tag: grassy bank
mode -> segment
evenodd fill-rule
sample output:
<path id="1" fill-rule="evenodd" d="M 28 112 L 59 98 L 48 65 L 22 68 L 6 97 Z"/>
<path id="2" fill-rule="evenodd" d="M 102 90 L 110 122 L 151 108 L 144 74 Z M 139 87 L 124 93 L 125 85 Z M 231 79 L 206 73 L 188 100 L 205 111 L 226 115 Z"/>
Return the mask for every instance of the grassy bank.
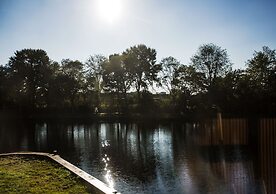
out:
<path id="1" fill-rule="evenodd" d="M 27 157 L 17 156 L 4 156 L 0 158 L 0 193 L 14 193 L 18 194 L 33 193 L 89 193 L 88 189 L 84 183 L 80 178 L 72 174 L 71 172 L 57 164 L 47 160 Z"/>

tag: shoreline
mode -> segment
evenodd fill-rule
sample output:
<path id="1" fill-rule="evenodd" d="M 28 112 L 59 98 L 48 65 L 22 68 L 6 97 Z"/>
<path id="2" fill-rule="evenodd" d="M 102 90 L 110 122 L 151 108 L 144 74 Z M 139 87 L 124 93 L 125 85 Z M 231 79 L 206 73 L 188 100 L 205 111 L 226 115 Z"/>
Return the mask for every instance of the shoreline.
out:
<path id="1" fill-rule="evenodd" d="M 43 157 L 45 159 L 49 159 L 49 160 L 58 164 L 68 170 L 73 174 L 80 178 L 87 183 L 88 183 L 89 187 L 93 190 L 93 193 L 98 193 L 111 194 L 118 193 L 115 189 L 111 188 L 109 188 L 106 184 L 94 177 L 79 168 L 65 160 L 58 155 L 40 152 L 15 152 L 11 153 L 6 153 L 0 154 L 0 158 L 5 157 L 12 156 L 37 157 L 39 160 L 39 157 Z"/>

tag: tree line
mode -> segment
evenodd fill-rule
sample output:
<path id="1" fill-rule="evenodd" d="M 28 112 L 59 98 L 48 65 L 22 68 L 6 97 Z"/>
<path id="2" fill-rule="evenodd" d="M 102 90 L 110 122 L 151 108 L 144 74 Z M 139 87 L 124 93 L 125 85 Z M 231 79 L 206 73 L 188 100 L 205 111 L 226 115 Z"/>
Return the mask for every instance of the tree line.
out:
<path id="1" fill-rule="evenodd" d="M 89 113 L 100 112 L 128 114 L 167 114 L 175 116 L 188 115 L 216 110 L 231 114 L 274 114 L 276 109 L 276 51 L 264 46 L 261 51 L 255 51 L 250 59 L 246 63 L 246 69 L 233 69 L 227 51 L 212 43 L 200 46 L 195 54 L 190 58 L 190 63 L 185 65 L 172 56 L 167 57 L 158 62 L 156 58 L 157 51 L 143 44 L 133 46 L 118 54 L 113 54 L 108 57 L 101 55 L 92 55 L 84 63 L 77 60 L 64 59 L 59 63 L 50 59 L 45 50 L 37 49 L 25 49 L 15 52 L 6 65 L 0 66 L 0 110 L 12 110 L 25 113 L 46 112 L 50 113 L 57 112 Z"/>

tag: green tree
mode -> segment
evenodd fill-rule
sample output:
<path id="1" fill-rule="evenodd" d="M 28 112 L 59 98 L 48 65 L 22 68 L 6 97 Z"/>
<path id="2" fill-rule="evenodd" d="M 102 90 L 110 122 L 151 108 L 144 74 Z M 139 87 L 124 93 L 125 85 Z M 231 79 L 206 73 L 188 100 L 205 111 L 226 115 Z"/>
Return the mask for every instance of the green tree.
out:
<path id="1" fill-rule="evenodd" d="M 74 61 L 69 59 L 63 59 L 61 62 L 60 74 L 56 77 L 56 81 L 59 87 L 58 88 L 60 95 L 64 97 L 64 100 L 69 99 L 71 108 L 75 108 L 75 106 L 80 104 L 80 100 L 81 95 L 83 92 L 83 88 L 84 78 L 83 69 L 84 65 L 79 61 L 78 60 Z"/>
<path id="2" fill-rule="evenodd" d="M 257 111 L 262 112 L 272 112 L 274 108 L 275 110 L 276 104 L 276 51 L 269 48 L 265 46 L 262 50 L 254 53 L 252 58 L 247 61 L 247 67 L 246 71 L 249 81 L 249 89 L 255 98 L 250 100 L 252 107 L 253 105 Z"/>
<path id="3" fill-rule="evenodd" d="M 237 70 L 232 71 L 227 73 L 224 77 L 219 77 L 217 81 L 216 82 L 216 89 L 214 95 L 215 101 L 221 109 L 225 112 L 232 113 L 236 113 L 241 112 L 245 109 L 243 107 L 245 103 L 249 102 L 248 101 L 247 97 L 252 96 L 251 94 L 250 96 L 249 86 L 245 72 L 242 70 L 237 69 Z"/>
<path id="4" fill-rule="evenodd" d="M 21 104 L 27 106 L 32 109 L 46 107 L 47 105 L 47 97 L 49 84 L 49 80 L 51 72 L 49 66 L 50 62 L 49 58 L 47 54 L 44 50 L 38 49 L 24 49 L 20 51 L 16 51 L 14 55 L 10 58 L 8 63 L 9 75 L 9 80 L 12 85 L 12 95 L 15 100 Z"/>
<path id="5" fill-rule="evenodd" d="M 94 55 L 89 57 L 85 64 L 86 76 L 89 82 L 92 90 L 92 87 L 96 92 L 100 93 L 102 91 L 103 87 L 102 82 L 103 84 L 103 64 L 106 63 L 107 59 L 107 58 L 102 55 Z"/>
<path id="6" fill-rule="evenodd" d="M 89 57 L 85 64 L 85 65 L 86 89 L 87 89 L 86 93 L 91 95 L 96 98 L 95 106 L 99 106 L 100 104 L 100 93 L 102 92 L 103 88 L 103 65 L 107 62 L 107 58 L 102 55 L 94 55 Z"/>
<path id="7" fill-rule="evenodd" d="M 115 55 L 110 55 L 108 62 L 104 63 L 103 68 L 103 78 L 104 82 L 105 90 L 117 93 L 121 93 L 125 95 L 130 88 L 132 81 L 129 73 L 127 70 L 125 65 L 123 61 L 123 57 L 122 55 L 114 54 Z"/>
<path id="8" fill-rule="evenodd" d="M 205 78 L 205 83 L 206 87 L 208 90 L 213 87 L 213 86 L 215 82 L 218 77 L 224 76 L 230 71 L 231 71 L 232 64 L 231 64 L 226 50 L 218 46 L 211 43 L 212 44 L 205 44 L 199 47 L 198 51 L 197 52 L 191 59 L 192 66 L 196 69 L 196 71 L 204 74 Z"/>
<path id="9" fill-rule="evenodd" d="M 246 71 L 249 76 L 255 90 L 266 92 L 273 92 L 275 84 L 276 68 L 276 52 L 275 50 L 271 50 L 270 48 L 265 46 L 262 50 L 263 51 L 255 51 L 254 55 L 253 53 L 253 58 L 248 60 L 247 63 L 247 67 Z"/>
<path id="10" fill-rule="evenodd" d="M 193 103 L 192 99 L 196 96 L 205 92 L 204 81 L 204 75 L 201 73 L 196 71 L 194 67 L 185 65 L 182 65 L 176 70 L 172 84 L 174 85 L 172 103 L 177 112 L 188 112 L 196 108 L 194 107 L 199 105 L 197 104 L 191 104 Z"/>
<path id="11" fill-rule="evenodd" d="M 184 93 L 189 93 L 189 95 L 195 95 L 199 93 L 202 93 L 206 91 L 205 84 L 204 74 L 200 72 L 197 72 L 195 68 L 192 66 L 181 65 L 177 70 L 174 77 L 173 84 L 175 89 L 179 90 Z"/>
<path id="12" fill-rule="evenodd" d="M 130 74 L 127 70 L 125 65 L 123 61 L 123 56 L 121 55 L 115 54 L 109 56 L 109 60 L 103 65 L 103 72 L 104 90 L 113 93 L 115 93 L 116 97 L 114 95 L 114 101 L 116 101 L 113 106 L 115 105 L 116 109 L 120 108 L 121 110 L 119 111 L 123 112 L 127 111 L 128 106 L 127 91 L 129 91 L 132 83 L 132 80 Z"/>
<path id="13" fill-rule="evenodd" d="M 174 84 L 176 77 L 176 73 L 181 65 L 179 61 L 173 57 L 169 56 L 170 57 L 163 58 L 160 63 L 162 69 L 159 74 L 160 74 L 161 82 L 162 87 L 166 90 L 165 91 L 171 94 L 172 94 L 172 91 L 176 90 L 175 84 Z"/>
<path id="14" fill-rule="evenodd" d="M 140 94 L 141 90 L 148 90 L 148 87 L 153 85 L 154 82 L 159 82 L 158 76 L 157 76 L 159 71 L 161 70 L 161 66 L 158 64 L 156 64 L 156 53 L 155 49 L 148 48 L 148 47 L 142 44 L 135 46 L 131 47 L 124 52 L 123 51 L 124 63 L 125 65 L 127 70 L 130 74 L 131 80 L 133 80 L 133 85 L 138 95 L 138 98 L 140 98 Z"/>
<path id="15" fill-rule="evenodd" d="M 232 71 L 232 65 L 230 61 L 226 50 L 214 44 L 210 43 L 211 44 L 205 44 L 199 47 L 197 52 L 191 59 L 191 66 L 199 73 L 203 74 L 203 87 L 202 91 L 207 93 L 201 93 L 200 97 L 201 101 L 204 101 L 204 106 L 200 106 L 205 108 L 205 110 L 210 111 L 215 107 L 219 108 L 216 94 L 217 96 L 218 89 L 217 85 L 220 80 L 226 76 L 226 74 Z"/>

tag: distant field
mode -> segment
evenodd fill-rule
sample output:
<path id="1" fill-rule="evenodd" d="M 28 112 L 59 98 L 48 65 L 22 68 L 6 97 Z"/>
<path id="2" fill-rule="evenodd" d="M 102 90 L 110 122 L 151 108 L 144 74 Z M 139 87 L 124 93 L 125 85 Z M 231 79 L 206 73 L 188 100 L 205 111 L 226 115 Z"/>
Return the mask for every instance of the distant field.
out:
<path id="1" fill-rule="evenodd" d="M 37 159 L 29 157 L 15 156 L 5 156 L 0 158 L 0 193 L 12 193 L 16 194 L 37 193 L 89 193 L 88 189 L 79 177 L 75 176 L 71 172 L 55 163 L 44 159 Z"/>

